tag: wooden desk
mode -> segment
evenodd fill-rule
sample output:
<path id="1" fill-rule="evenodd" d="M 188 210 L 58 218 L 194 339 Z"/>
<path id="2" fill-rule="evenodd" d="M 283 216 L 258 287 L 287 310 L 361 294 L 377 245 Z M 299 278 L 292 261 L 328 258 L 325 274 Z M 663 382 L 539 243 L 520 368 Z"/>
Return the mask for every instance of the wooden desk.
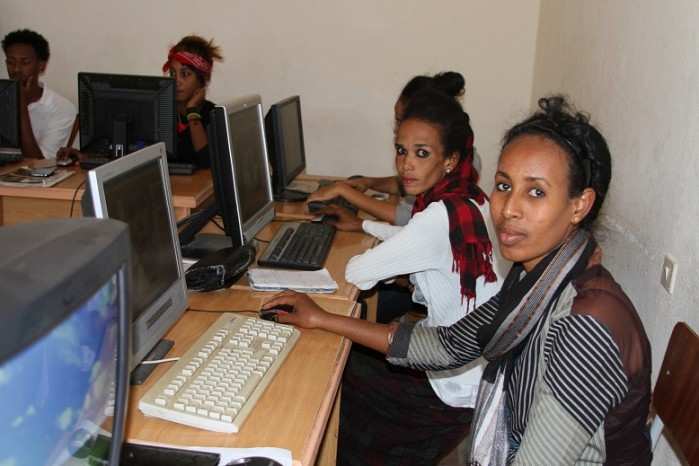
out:
<path id="1" fill-rule="evenodd" d="M 128 441 L 143 441 L 188 446 L 234 447 L 243 448 L 269 446 L 291 450 L 295 465 L 313 465 L 320 446 L 337 392 L 350 345 L 348 340 L 326 331 L 302 329 L 300 338 L 238 434 L 212 432 L 144 416 L 138 409 L 138 401 L 151 385 L 168 370 L 168 364 L 163 364 L 157 367 L 144 385 L 131 387 L 125 436 Z M 190 308 L 165 337 L 174 340 L 174 346 L 167 356 L 181 355 L 219 315 L 221 311 L 232 310 L 258 309 L 268 296 L 256 296 L 248 291 L 236 290 L 224 290 L 219 292 L 190 294 Z M 327 310 L 345 315 L 358 315 L 358 306 L 351 301 L 319 298 L 319 302 Z M 219 312 L 197 312 L 192 309 L 205 309 Z"/>
<path id="2" fill-rule="evenodd" d="M 75 166 L 63 168 L 76 174 L 49 188 L 0 186 L 0 226 L 7 225 L 48 218 L 66 218 L 71 216 L 78 217 L 82 216 L 80 201 L 84 191 L 82 184 L 87 171 Z M 171 176 L 170 179 L 176 218 L 180 219 L 185 217 L 213 197 L 213 185 L 210 169 L 202 169 L 190 176 Z M 0 169 L 0 173 L 6 173 L 22 166 L 31 166 L 35 161 L 29 159 L 16 164 L 8 165 Z"/>

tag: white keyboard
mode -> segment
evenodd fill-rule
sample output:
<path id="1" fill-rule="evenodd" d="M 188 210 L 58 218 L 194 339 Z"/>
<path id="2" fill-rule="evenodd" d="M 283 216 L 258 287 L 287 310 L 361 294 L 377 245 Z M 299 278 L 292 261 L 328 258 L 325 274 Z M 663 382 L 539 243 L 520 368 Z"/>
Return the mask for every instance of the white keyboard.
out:
<path id="1" fill-rule="evenodd" d="M 300 336 L 299 330 L 291 326 L 225 312 L 140 400 L 139 408 L 144 414 L 203 429 L 221 432 L 234 433 L 238 431 L 271 381 Z"/>

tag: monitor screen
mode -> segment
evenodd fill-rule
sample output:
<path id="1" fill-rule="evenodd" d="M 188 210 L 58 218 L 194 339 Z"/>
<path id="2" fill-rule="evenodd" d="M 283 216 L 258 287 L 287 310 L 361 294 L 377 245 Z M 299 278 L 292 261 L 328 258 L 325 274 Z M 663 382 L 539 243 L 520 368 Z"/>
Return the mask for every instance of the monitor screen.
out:
<path id="1" fill-rule="evenodd" d="M 0 79 L 0 116 L 0 148 L 7 148 L 20 149 L 20 131 L 18 81 L 7 79 Z"/>
<path id="2" fill-rule="evenodd" d="M 210 137 L 210 153 L 216 212 L 222 217 L 226 238 L 219 235 L 206 235 L 200 234 L 190 243 L 183 247 L 184 255 L 190 257 L 200 257 L 208 252 L 226 247 L 237 246 L 252 241 L 259 231 L 273 220 L 275 213 L 269 170 L 261 99 L 259 95 L 246 95 L 224 105 L 216 105 L 211 114 Z"/>
<path id="3" fill-rule="evenodd" d="M 130 246 L 127 225 L 117 221 L 89 219 L 63 219 L 26 223 L 0 229 L 0 294 L 4 297 L 0 317 L 0 465 L 86 465 L 119 464 L 127 404 L 131 311 L 130 292 Z"/>
<path id="4" fill-rule="evenodd" d="M 170 329 L 188 306 L 188 297 L 183 272 L 165 153 L 164 143 L 158 143 L 87 172 L 86 190 L 82 200 L 83 214 L 100 218 L 114 218 L 129 224 L 132 249 L 133 304 L 132 368 L 148 357 L 148 353 L 156 347 L 157 359 L 170 348 L 157 347 L 165 333 Z M 153 365 L 144 365 L 139 368 L 139 377 L 146 376 Z"/>
<path id="5" fill-rule="evenodd" d="M 177 142 L 176 119 L 176 84 L 174 78 L 165 77 L 124 75 L 81 72 L 78 76 L 78 92 L 80 127 L 80 150 L 86 153 L 99 154 L 114 158 L 127 154 L 158 142 L 164 142 L 169 158 L 175 159 Z"/>
<path id="6" fill-rule="evenodd" d="M 303 193 L 285 190 L 306 167 L 305 152 L 300 100 L 300 96 L 292 96 L 272 105 L 266 114 L 265 121 L 266 135 L 271 166 L 275 200 L 285 201 L 302 201 L 306 199 L 307 195 Z"/>

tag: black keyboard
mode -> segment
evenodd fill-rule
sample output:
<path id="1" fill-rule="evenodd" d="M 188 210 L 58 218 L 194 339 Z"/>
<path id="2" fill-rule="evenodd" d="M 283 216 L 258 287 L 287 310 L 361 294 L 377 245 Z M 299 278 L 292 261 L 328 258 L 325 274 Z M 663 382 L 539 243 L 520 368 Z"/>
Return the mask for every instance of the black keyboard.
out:
<path id="1" fill-rule="evenodd" d="M 329 251 L 335 232 L 334 226 L 326 224 L 306 222 L 292 222 L 284 225 L 277 233 L 272 241 L 258 260 L 259 266 L 305 270 L 318 270 L 322 268 Z"/>
<path id="2" fill-rule="evenodd" d="M 112 159 L 107 157 L 99 156 L 88 156 L 80 160 L 79 164 L 82 169 L 89 170 L 96 168 L 112 161 Z"/>
<path id="3" fill-rule="evenodd" d="M 332 199 L 323 201 L 312 201 L 307 204 L 308 206 L 309 212 L 314 212 L 331 204 L 338 205 L 347 209 L 355 215 L 359 214 L 358 213 L 358 208 L 345 199 L 341 197 L 337 197 Z M 336 182 L 336 180 L 325 179 L 321 179 L 319 182 L 319 188 L 327 186 Z"/>
<path id="4" fill-rule="evenodd" d="M 170 175 L 191 175 L 199 170 L 199 166 L 193 163 L 181 162 L 168 162 L 168 171 Z"/>
<path id="5" fill-rule="evenodd" d="M 0 162 L 7 163 L 14 163 L 19 162 L 24 158 L 21 152 L 14 151 L 10 150 L 4 150 L 0 149 Z"/>

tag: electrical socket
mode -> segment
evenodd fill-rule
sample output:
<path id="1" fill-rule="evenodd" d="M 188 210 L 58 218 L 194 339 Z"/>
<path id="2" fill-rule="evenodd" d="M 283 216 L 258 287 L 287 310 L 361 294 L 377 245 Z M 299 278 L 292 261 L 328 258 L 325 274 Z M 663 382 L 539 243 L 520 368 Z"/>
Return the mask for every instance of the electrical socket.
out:
<path id="1" fill-rule="evenodd" d="M 671 256 L 667 254 L 664 259 L 660 280 L 660 282 L 665 289 L 671 294 L 673 294 L 676 277 L 678 265 L 676 260 Z"/>

